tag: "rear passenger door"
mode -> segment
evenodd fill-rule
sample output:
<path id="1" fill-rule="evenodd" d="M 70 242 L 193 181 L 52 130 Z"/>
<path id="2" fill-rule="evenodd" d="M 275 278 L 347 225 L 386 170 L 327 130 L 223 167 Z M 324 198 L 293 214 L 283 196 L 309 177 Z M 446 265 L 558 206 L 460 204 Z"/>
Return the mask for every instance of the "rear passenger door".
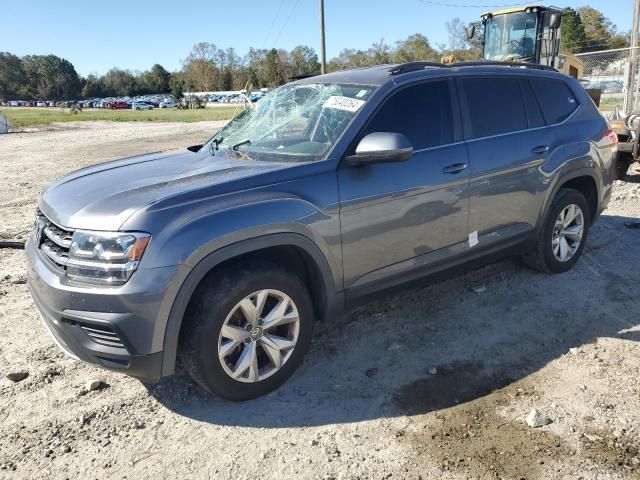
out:
<path id="1" fill-rule="evenodd" d="M 538 101 L 527 78 L 519 76 L 486 77 L 463 77 L 459 79 L 462 100 L 465 135 L 468 147 L 470 170 L 470 192 L 469 233 L 473 238 L 477 233 L 480 247 L 527 232 L 535 227 L 543 200 L 544 184 L 546 179 L 539 169 L 553 149 L 555 140 L 552 131 L 546 127 Z"/>

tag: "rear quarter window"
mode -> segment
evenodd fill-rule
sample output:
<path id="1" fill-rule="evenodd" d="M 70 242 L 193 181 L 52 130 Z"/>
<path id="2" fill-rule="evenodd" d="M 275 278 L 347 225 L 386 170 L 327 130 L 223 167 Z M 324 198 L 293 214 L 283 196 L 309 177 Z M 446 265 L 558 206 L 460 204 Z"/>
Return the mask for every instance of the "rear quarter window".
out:
<path id="1" fill-rule="evenodd" d="M 572 91 L 563 80 L 536 78 L 530 80 L 532 86 L 541 106 L 543 115 L 547 124 L 554 124 L 562 122 L 571 116 L 579 106 L 578 100 Z"/>

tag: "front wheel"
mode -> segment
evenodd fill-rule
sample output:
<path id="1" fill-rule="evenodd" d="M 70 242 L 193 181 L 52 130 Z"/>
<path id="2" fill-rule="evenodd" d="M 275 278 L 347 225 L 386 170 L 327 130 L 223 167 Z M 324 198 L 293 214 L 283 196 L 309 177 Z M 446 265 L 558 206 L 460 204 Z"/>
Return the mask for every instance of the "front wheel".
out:
<path id="1" fill-rule="evenodd" d="M 301 363 L 310 345 L 313 326 L 313 309 L 309 294 L 302 281 L 294 274 L 270 262 L 252 261 L 235 265 L 206 278 L 196 291 L 186 312 L 180 340 L 180 354 L 187 370 L 195 381 L 209 391 L 230 400 L 241 401 L 264 395 L 276 389 L 290 377 Z"/>
<path id="2" fill-rule="evenodd" d="M 544 223 L 541 228 L 534 248 L 523 257 L 526 264 L 532 268 L 547 273 L 562 273 L 571 269 L 577 262 L 583 251 L 586 242 L 591 219 L 589 206 L 583 194 L 576 190 L 567 188 L 559 191 L 552 203 Z"/>

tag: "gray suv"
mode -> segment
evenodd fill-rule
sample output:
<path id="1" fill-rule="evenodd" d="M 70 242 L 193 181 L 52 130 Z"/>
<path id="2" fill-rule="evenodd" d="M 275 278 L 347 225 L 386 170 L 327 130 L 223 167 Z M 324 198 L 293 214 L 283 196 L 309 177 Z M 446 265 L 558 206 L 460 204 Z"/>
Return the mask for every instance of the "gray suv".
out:
<path id="1" fill-rule="evenodd" d="M 246 400 L 274 390 L 296 370 L 310 346 L 314 321 L 329 321 L 357 302 L 387 288 L 495 254 L 522 255 L 528 265 L 550 274 L 571 270 L 583 252 L 589 228 L 610 201 L 617 138 L 578 82 L 548 69 L 489 63 L 444 65 L 420 62 L 345 71 L 304 79 L 278 88 L 236 117 L 205 144 L 178 151 L 135 156 L 81 169 L 50 185 L 40 198 L 34 232 L 27 242 L 28 284 L 45 324 L 58 346 L 72 357 L 150 381 L 175 373 L 178 357 L 195 380 L 207 390 L 233 400 Z"/>

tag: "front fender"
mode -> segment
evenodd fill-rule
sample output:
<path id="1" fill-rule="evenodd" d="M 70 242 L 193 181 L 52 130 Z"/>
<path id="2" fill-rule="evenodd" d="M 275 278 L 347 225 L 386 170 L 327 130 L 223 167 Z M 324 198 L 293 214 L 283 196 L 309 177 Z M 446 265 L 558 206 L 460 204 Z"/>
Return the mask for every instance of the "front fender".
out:
<path id="1" fill-rule="evenodd" d="M 325 293 L 325 309 L 327 316 L 332 316 L 341 312 L 344 307 L 344 301 L 343 294 L 336 289 L 336 280 L 325 257 L 316 244 L 306 236 L 296 233 L 273 233 L 243 240 L 211 252 L 199 260 L 181 285 L 172 307 L 165 326 L 163 326 L 164 334 L 162 369 L 162 376 L 174 374 L 180 331 L 184 314 L 194 291 L 206 274 L 226 260 L 268 247 L 286 245 L 301 248 L 312 258 L 320 271 Z"/>

